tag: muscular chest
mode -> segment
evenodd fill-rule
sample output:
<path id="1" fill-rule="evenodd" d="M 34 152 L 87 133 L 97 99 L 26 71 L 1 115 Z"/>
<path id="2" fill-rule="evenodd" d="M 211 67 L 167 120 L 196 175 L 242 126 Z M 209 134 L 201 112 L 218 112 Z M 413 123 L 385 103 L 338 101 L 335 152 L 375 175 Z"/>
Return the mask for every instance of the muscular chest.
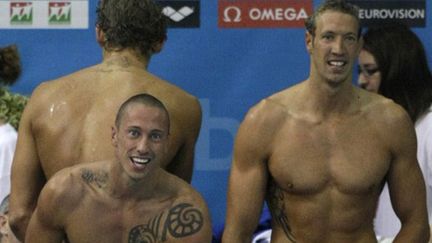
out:
<path id="1" fill-rule="evenodd" d="M 114 206 L 104 202 L 92 200 L 86 200 L 87 205 L 80 208 L 69 217 L 66 224 L 65 230 L 71 243 L 80 242 L 78 243 L 97 242 L 115 243 L 168 242 L 181 242 L 182 239 L 198 231 L 203 224 L 196 219 L 194 210 L 187 204 L 174 204 L 170 201 L 144 203 L 131 206 L 125 204 Z"/>
<path id="2" fill-rule="evenodd" d="M 270 172 L 274 180 L 284 189 L 292 192 L 303 193 L 309 193 L 318 192 L 330 186 L 334 186 L 344 193 L 361 193 L 366 192 L 378 186 L 382 181 L 388 168 L 391 156 L 389 151 L 380 139 L 379 131 L 371 127 L 361 126 L 354 120 L 350 122 L 326 123 L 314 125 L 298 123 L 288 123 L 282 127 L 276 138 L 271 150 L 271 154 L 268 164 Z"/>

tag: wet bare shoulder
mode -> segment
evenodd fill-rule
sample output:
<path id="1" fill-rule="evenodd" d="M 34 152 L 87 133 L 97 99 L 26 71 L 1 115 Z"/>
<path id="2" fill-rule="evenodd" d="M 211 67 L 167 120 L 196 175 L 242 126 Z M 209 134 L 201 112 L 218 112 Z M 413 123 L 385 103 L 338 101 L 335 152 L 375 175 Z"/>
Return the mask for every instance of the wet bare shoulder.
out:
<path id="1" fill-rule="evenodd" d="M 173 202 L 168 210 L 167 220 L 166 224 L 169 230 L 171 237 L 176 238 L 182 238 L 190 240 L 190 242 L 209 242 L 211 238 L 211 224 L 209 212 L 207 204 L 199 192 L 194 189 L 191 185 L 176 177 L 172 176 L 173 182 L 177 184 L 178 189 L 176 198 Z M 186 237 L 192 237 L 190 238 L 184 238 Z"/>
<path id="2" fill-rule="evenodd" d="M 77 81 L 83 79 L 80 77 L 86 77 L 86 79 L 89 79 L 87 73 L 89 73 L 89 69 L 85 69 L 54 80 L 45 81 L 38 85 L 32 93 L 29 103 L 29 105 L 35 112 L 37 115 L 46 110 L 49 109 L 50 105 L 54 105 L 67 99 L 67 97 L 72 96 L 81 91 L 77 90 L 78 85 Z"/>
<path id="3" fill-rule="evenodd" d="M 384 97 L 380 95 L 374 94 L 364 91 L 364 94 L 360 93 L 360 98 L 362 101 L 362 114 L 365 120 L 369 126 L 374 127 L 377 132 L 383 137 L 383 141 L 394 141 L 396 137 L 405 132 L 411 133 L 415 130 L 412 122 L 408 114 L 402 107 L 391 100 Z"/>
<path id="4" fill-rule="evenodd" d="M 84 189 L 83 185 L 77 177 L 74 167 L 70 167 L 59 171 L 49 180 L 43 189 L 38 203 L 38 208 L 40 203 L 50 213 L 56 214 L 60 217 L 67 217 L 68 214 L 74 211 L 75 208 L 80 204 L 82 197 L 84 193 Z"/>
<path id="5" fill-rule="evenodd" d="M 399 105 L 392 101 L 392 100 L 376 94 L 365 91 L 359 91 L 359 98 L 361 102 L 362 111 L 367 118 L 375 124 L 379 124 L 386 127 L 390 126 L 391 128 L 395 123 L 402 122 L 409 122 L 409 117 L 406 111 Z"/>
<path id="6" fill-rule="evenodd" d="M 256 105 L 251 108 L 248 112 L 243 122 L 244 125 L 251 126 L 262 129 L 268 129 L 271 131 L 275 131 L 285 120 L 291 116 L 291 107 L 292 93 L 290 89 L 273 94 L 273 95 L 262 100 Z"/>
<path id="7" fill-rule="evenodd" d="M 178 113 L 177 115 L 179 116 L 183 115 L 184 117 L 188 117 L 191 115 L 195 117 L 197 113 L 201 114 L 201 107 L 197 98 L 191 94 L 187 92 L 181 88 L 169 82 L 149 73 L 149 78 L 153 79 L 156 85 L 156 89 L 153 90 L 154 94 L 161 98 L 164 102 L 168 109 Z"/>
<path id="8" fill-rule="evenodd" d="M 241 124 L 237 133 L 234 146 L 234 160 L 239 161 L 255 161 L 259 159 L 264 159 L 269 155 L 271 146 L 274 141 L 274 138 L 280 130 L 279 128 L 284 124 L 287 115 L 285 106 L 272 98 L 268 98 L 261 101 L 249 110 Z"/>
<path id="9" fill-rule="evenodd" d="M 33 91 L 28 103 L 26 109 L 33 114 L 37 115 L 38 114 L 46 107 L 47 102 L 52 100 L 52 98 L 57 96 L 54 95 L 58 89 L 56 84 L 52 81 L 45 81 L 47 82 L 43 82 L 36 87 L 34 91 Z"/>
<path id="10" fill-rule="evenodd" d="M 69 167 L 59 171 L 50 179 L 44 187 L 39 197 L 37 207 L 37 214 L 40 220 L 56 227 L 64 227 L 70 218 L 74 216 L 78 209 L 83 206 L 83 202 L 88 194 L 88 188 L 81 177 L 80 169 L 84 168 L 82 164 L 77 166 Z"/>

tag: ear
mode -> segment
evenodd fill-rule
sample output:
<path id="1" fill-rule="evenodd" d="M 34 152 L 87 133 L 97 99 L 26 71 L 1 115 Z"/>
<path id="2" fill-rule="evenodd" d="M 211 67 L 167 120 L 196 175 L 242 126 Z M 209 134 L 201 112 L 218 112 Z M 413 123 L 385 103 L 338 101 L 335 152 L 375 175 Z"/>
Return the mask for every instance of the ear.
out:
<path id="1" fill-rule="evenodd" d="M 312 54 L 313 46 L 313 39 L 314 39 L 312 35 L 309 31 L 306 31 L 305 36 L 305 41 L 307 50 L 309 54 Z"/>
<path id="2" fill-rule="evenodd" d="M 99 25 L 97 25 L 95 29 L 96 37 L 97 43 L 98 41 L 99 46 L 104 47 L 106 41 L 104 32 L 100 29 Z"/>
<path id="3" fill-rule="evenodd" d="M 8 234 L 7 223 L 7 216 L 3 215 L 0 215 L 0 234 L 2 235 L 6 235 Z"/>
<path id="4" fill-rule="evenodd" d="M 152 49 L 153 53 L 158 53 L 162 50 L 165 43 L 166 39 L 165 39 L 161 41 L 153 44 Z"/>
<path id="5" fill-rule="evenodd" d="M 118 135 L 117 128 L 114 126 L 112 126 L 111 137 L 112 145 L 115 147 L 117 147 L 118 143 L 117 138 L 117 133 Z"/>

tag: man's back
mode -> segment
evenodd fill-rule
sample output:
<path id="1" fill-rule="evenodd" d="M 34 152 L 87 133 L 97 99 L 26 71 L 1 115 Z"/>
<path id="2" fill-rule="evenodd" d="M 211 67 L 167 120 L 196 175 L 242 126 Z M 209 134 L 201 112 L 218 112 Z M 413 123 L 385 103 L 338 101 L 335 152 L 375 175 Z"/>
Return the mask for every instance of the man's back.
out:
<path id="1" fill-rule="evenodd" d="M 13 164 L 12 173 L 11 214 L 11 225 L 16 235 L 22 239 L 24 235 L 24 231 L 36 202 L 39 193 L 46 181 L 58 171 L 66 167 L 81 163 L 111 159 L 114 155 L 109 136 L 116 112 L 122 102 L 128 98 L 139 93 L 148 93 L 160 99 L 165 105 L 169 113 L 171 122 L 170 133 L 170 143 L 166 161 L 161 167 L 190 183 L 192 176 L 195 143 L 198 136 L 201 122 L 201 109 L 197 99 L 178 88 L 148 73 L 143 64 L 138 62 L 133 54 L 123 52 L 119 55 L 115 54 L 105 59 L 103 63 L 41 85 L 35 90 L 24 112 L 21 120 L 16 153 Z"/>
<path id="2" fill-rule="evenodd" d="M 108 137 L 112 122 L 115 117 L 115 113 L 121 103 L 129 97 L 136 94 L 145 92 L 160 98 L 166 105 L 172 121 L 171 134 L 170 161 L 189 140 L 194 140 L 191 135 L 197 136 L 200 122 L 200 108 L 196 99 L 180 89 L 150 74 L 142 68 L 130 65 L 127 59 L 121 58 L 113 61 L 108 60 L 101 64 L 78 72 L 54 81 L 43 84 L 35 92 L 31 100 L 28 113 L 24 125 L 31 124 L 31 130 L 37 146 L 37 150 L 43 170 L 47 178 L 51 177 L 55 172 L 65 167 L 84 162 L 95 161 L 112 158 L 113 154 Z M 174 163 L 187 161 L 172 161 Z M 161 166 L 167 168 L 168 164 Z"/>

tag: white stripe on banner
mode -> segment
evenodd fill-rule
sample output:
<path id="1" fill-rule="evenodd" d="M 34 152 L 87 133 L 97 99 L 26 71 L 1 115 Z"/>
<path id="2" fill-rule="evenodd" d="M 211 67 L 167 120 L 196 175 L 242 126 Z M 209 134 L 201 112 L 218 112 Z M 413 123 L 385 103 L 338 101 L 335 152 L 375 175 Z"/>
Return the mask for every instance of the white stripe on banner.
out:
<path id="1" fill-rule="evenodd" d="M 89 23 L 89 8 L 88 0 L 59 0 L 55 1 L 41 0 L 35 1 L 21 0 L 0 0 L 0 28 L 5 29 L 88 29 Z"/>

